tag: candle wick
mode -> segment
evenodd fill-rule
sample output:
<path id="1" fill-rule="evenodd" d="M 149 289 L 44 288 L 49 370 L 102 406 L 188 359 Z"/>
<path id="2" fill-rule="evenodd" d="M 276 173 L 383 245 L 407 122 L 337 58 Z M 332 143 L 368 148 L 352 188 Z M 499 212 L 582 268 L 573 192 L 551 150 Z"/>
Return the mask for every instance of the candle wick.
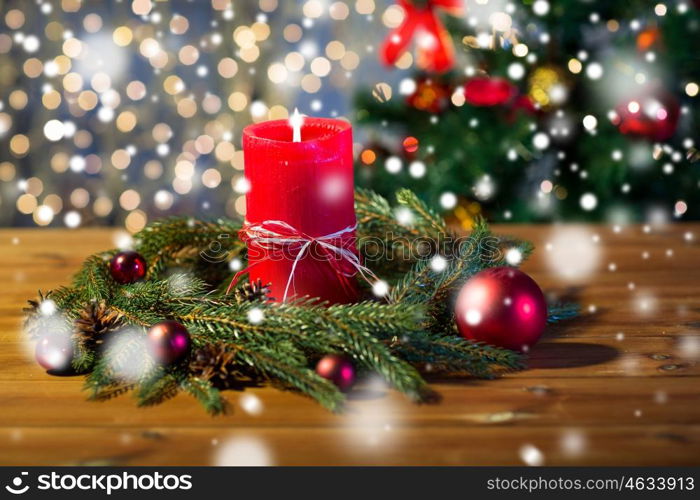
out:
<path id="1" fill-rule="evenodd" d="M 303 121 L 303 116 L 299 113 L 296 107 L 289 121 L 292 127 L 293 131 L 293 142 L 301 142 L 301 128 Z"/>

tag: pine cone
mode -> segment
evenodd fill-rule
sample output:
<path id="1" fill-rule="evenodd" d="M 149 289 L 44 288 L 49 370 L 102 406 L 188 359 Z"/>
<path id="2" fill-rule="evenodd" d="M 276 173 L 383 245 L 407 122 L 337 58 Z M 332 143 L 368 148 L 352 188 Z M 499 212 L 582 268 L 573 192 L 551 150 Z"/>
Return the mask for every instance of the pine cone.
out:
<path id="1" fill-rule="evenodd" d="M 205 345 L 194 352 L 189 365 L 190 372 L 197 377 L 211 382 L 215 387 L 225 389 L 241 389 L 246 386 L 255 385 L 252 377 L 241 371 L 241 366 L 236 364 L 236 347 L 222 343 Z"/>
<path id="2" fill-rule="evenodd" d="M 92 302 L 80 311 L 80 317 L 75 322 L 75 334 L 76 338 L 80 344 L 86 347 L 94 347 L 103 343 L 106 334 L 118 328 L 122 325 L 122 315 L 108 307 L 105 302 Z"/>
<path id="3" fill-rule="evenodd" d="M 234 289 L 233 294 L 235 299 L 238 303 L 258 301 L 265 301 L 269 299 L 268 295 L 270 291 L 270 284 L 263 285 L 261 280 L 259 279 L 255 282 L 248 282 L 241 286 Z"/>

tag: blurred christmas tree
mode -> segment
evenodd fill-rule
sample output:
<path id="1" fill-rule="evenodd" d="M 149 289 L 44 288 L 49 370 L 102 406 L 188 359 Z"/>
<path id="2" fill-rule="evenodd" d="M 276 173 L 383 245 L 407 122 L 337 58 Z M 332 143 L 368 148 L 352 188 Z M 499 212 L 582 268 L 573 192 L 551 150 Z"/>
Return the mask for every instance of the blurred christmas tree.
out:
<path id="1" fill-rule="evenodd" d="M 700 80 L 700 18 L 697 2 L 675 1 L 656 3 L 645 1 L 612 2 L 585 0 L 509 2 L 505 0 L 469 0 L 465 13 L 456 12 L 457 0 L 403 0 L 385 12 L 384 23 L 392 28 L 380 53 L 387 61 L 405 69 L 414 59 L 412 46 L 416 47 L 415 63 L 423 70 L 393 86 L 383 83 L 357 97 L 357 121 L 370 130 L 370 143 L 360 156 L 357 181 L 387 195 L 401 185 L 415 190 L 430 203 L 439 203 L 467 227 L 480 211 L 492 219 L 520 221 L 571 219 L 604 220 L 616 223 L 638 220 L 656 222 L 673 218 L 699 218 L 698 189 L 698 84 Z M 439 23 L 446 23 L 448 31 L 442 32 Z M 451 60 L 452 40 L 455 59 Z"/>

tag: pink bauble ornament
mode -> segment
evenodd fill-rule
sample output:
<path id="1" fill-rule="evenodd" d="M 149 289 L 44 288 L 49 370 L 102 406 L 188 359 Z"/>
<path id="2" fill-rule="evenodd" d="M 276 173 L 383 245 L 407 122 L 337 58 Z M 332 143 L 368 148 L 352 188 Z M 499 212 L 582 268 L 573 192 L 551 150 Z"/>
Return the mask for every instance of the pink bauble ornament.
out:
<path id="1" fill-rule="evenodd" d="M 36 345 L 35 352 L 36 361 L 47 371 L 58 372 L 65 372 L 70 370 L 74 355 L 74 346 L 69 336 L 62 334 L 47 334 L 40 338 Z"/>
<path id="2" fill-rule="evenodd" d="M 355 369 L 350 360 L 343 356 L 334 354 L 323 356 L 316 366 L 316 371 L 318 375 L 331 381 L 342 391 L 348 390 L 355 383 Z"/>
<path id="3" fill-rule="evenodd" d="M 190 335 L 185 327 L 176 321 L 169 320 L 154 324 L 148 331 L 148 335 L 147 340 L 149 351 L 154 359 L 159 363 L 166 365 L 174 363 L 182 359 L 189 352 L 191 343 Z"/>
<path id="4" fill-rule="evenodd" d="M 547 307 L 545 297 L 536 282 L 526 274 L 514 268 L 508 267 L 498 267 L 481 271 L 465 283 L 458 296 L 455 311 L 457 325 L 461 335 L 467 339 L 484 342 L 493 345 L 514 350 L 525 351 L 537 342 L 544 330 L 547 320 Z"/>
<path id="5" fill-rule="evenodd" d="M 139 254 L 133 251 L 124 251 L 116 254 L 110 262 L 110 273 L 114 280 L 121 284 L 126 284 L 133 283 L 145 277 L 147 264 L 145 259 Z"/>

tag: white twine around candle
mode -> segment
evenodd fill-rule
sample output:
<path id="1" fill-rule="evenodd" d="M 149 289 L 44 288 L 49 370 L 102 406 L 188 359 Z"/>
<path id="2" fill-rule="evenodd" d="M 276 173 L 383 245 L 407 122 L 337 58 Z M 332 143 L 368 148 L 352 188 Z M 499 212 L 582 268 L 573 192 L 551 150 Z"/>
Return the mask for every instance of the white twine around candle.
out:
<path id="1" fill-rule="evenodd" d="M 291 246 L 295 247 L 296 253 L 285 288 L 282 301 L 285 302 L 290 290 L 293 286 L 294 277 L 297 266 L 309 249 L 312 244 L 317 244 L 330 257 L 327 261 L 338 276 L 348 278 L 358 274 L 368 283 L 373 284 L 379 281 L 378 277 L 368 268 L 362 264 L 357 254 L 343 245 L 343 239 L 353 237 L 358 224 L 351 225 L 335 232 L 321 236 L 313 237 L 299 231 L 284 221 L 271 220 L 255 224 L 245 223 L 238 234 L 245 243 L 251 242 L 257 246 L 272 252 L 279 252 Z M 227 292 L 232 288 L 240 275 L 246 273 L 255 263 L 235 274 Z M 346 271 L 342 269 L 341 263 L 348 264 L 352 271 Z M 272 256 L 268 255 L 262 260 L 266 260 Z"/>

